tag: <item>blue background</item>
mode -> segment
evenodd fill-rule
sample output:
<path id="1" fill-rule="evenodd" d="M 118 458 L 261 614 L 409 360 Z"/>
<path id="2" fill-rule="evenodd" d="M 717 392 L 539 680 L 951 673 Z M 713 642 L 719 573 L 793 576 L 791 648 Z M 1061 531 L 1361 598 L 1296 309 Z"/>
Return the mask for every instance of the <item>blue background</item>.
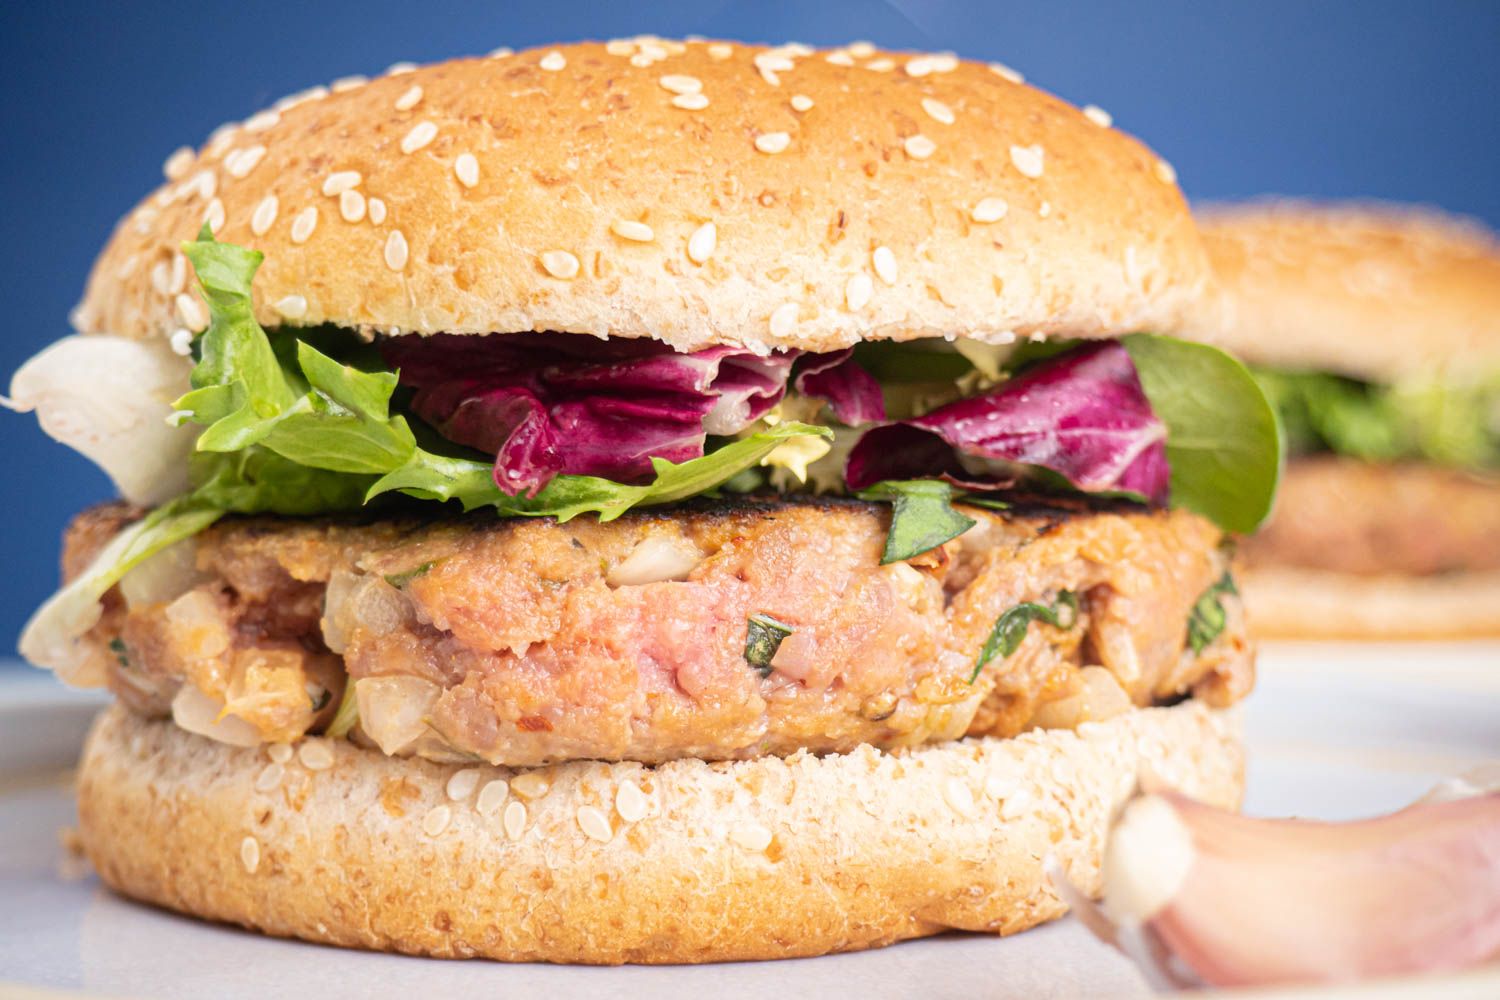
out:
<path id="1" fill-rule="evenodd" d="M 830 45 L 865 37 L 890 48 L 953 49 L 968 57 L 1003 60 L 1032 81 L 1077 103 L 1098 102 L 1175 164 L 1188 195 L 1201 199 L 1276 193 L 1420 200 L 1500 223 L 1500 3 L 1259 0 L 1255 2 L 1013 3 L 942 0 L 895 2 L 556 2 L 545 4 L 380 2 L 30 3 L 0 3 L 0 213 L 0 289 L 8 328 L 0 336 L 0 386 L 33 351 L 66 332 L 66 315 L 114 221 L 161 181 L 161 161 L 177 145 L 198 144 L 221 121 L 244 117 L 286 93 L 352 73 L 374 74 L 396 60 L 431 61 L 495 48 L 653 32 Z M 28 613 L 55 585 L 59 533 L 73 511 L 111 495 L 108 481 L 83 459 L 44 438 L 32 418 L 0 414 L 0 447 L 8 568 L 0 574 L 0 656 L 7 651 Z"/>

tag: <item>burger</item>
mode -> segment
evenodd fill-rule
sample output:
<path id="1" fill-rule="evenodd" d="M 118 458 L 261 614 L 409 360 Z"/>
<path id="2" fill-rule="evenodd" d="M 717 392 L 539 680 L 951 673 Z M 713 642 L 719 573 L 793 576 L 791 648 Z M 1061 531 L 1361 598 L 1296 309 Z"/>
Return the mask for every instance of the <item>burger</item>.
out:
<path id="1" fill-rule="evenodd" d="M 122 219 L 95 266 L 69 336 L 16 374 L 11 402 L 105 467 L 123 498 L 79 515 L 64 541 L 64 585 L 26 627 L 23 652 L 73 685 L 107 685 L 116 697 L 89 735 L 77 781 L 81 844 L 106 884 L 130 898 L 276 935 L 429 955 L 592 963 L 752 960 L 865 948 L 947 929 L 1017 932 L 1063 911 L 1042 870 L 1049 856 L 1080 885 L 1097 888 L 1105 825 L 1142 771 L 1221 806 L 1238 802 L 1243 767 L 1232 706 L 1252 686 L 1252 656 L 1231 571 L 1233 533 L 1252 530 L 1270 507 L 1280 456 L 1274 413 L 1246 370 L 1219 349 L 1169 337 L 1207 278 L 1203 248 L 1168 165 L 1103 120 L 1026 86 L 1009 69 L 934 55 L 636 38 L 409 67 L 288 98 L 167 161 L 167 182 Z"/>
<path id="2" fill-rule="evenodd" d="M 1259 631 L 1295 637 L 1436 638 L 1500 634 L 1500 243 L 1480 226 L 1429 210 L 1385 206 L 1269 202 L 1209 208 L 1200 221 L 1219 287 L 1194 329 L 1241 354 L 1279 410 L 1291 457 L 1274 517 L 1244 547 L 1246 596 Z"/>

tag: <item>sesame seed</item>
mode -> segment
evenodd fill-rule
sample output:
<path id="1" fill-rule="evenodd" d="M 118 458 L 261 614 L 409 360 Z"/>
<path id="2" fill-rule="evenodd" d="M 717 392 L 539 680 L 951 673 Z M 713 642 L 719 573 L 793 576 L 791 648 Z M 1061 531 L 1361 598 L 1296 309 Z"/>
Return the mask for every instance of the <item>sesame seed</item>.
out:
<path id="1" fill-rule="evenodd" d="M 448 798 L 454 802 L 467 800 L 476 790 L 480 776 L 480 770 L 473 768 L 466 768 L 453 773 L 446 784 L 445 791 Z"/>
<path id="2" fill-rule="evenodd" d="M 375 197 L 368 198 L 368 214 L 371 222 L 375 225 L 381 225 L 385 220 L 387 212 L 385 203 L 382 199 Z"/>
<path id="3" fill-rule="evenodd" d="M 717 61 L 722 61 L 731 57 L 733 50 L 731 45 L 724 43 L 714 43 L 707 46 L 707 52 L 709 57 Z"/>
<path id="4" fill-rule="evenodd" d="M 284 743 L 274 743 L 267 745 L 266 749 L 267 757 L 272 761 L 283 765 L 290 761 L 293 755 L 293 750 L 290 744 Z"/>
<path id="5" fill-rule="evenodd" d="M 769 132 L 757 136 L 754 142 L 755 148 L 761 152 L 769 154 L 776 154 L 785 150 L 790 145 L 790 135 L 785 132 Z"/>
<path id="6" fill-rule="evenodd" d="M 264 235 L 274 223 L 277 216 L 279 203 L 276 195 L 272 194 L 262 199 L 258 204 L 252 215 L 251 226 L 252 233 L 257 236 Z"/>
<path id="7" fill-rule="evenodd" d="M 327 88 L 322 86 L 315 86 L 286 96 L 277 101 L 273 106 L 273 110 L 283 112 L 299 105 L 313 101 L 320 100 L 328 94 Z"/>
<path id="8" fill-rule="evenodd" d="M 846 47 L 848 52 L 855 57 L 863 59 L 874 55 L 877 50 L 873 43 L 866 40 L 860 40 L 849 43 Z"/>
<path id="9" fill-rule="evenodd" d="M 972 792 L 967 784 L 957 777 L 948 779 L 943 788 L 943 796 L 948 805 L 961 816 L 967 818 L 972 817 L 975 812 L 975 804 Z"/>
<path id="10" fill-rule="evenodd" d="M 898 268 L 893 252 L 887 246 L 877 246 L 872 253 L 872 264 L 877 276 L 888 285 L 894 285 L 898 278 Z"/>
<path id="11" fill-rule="evenodd" d="M 204 307 L 197 299 L 185 293 L 181 293 L 175 296 L 174 303 L 176 314 L 180 322 L 186 327 L 194 331 L 202 330 L 207 326 L 208 320 Z"/>
<path id="12" fill-rule="evenodd" d="M 257 840 L 252 836 L 246 836 L 240 843 L 239 855 L 243 865 L 248 873 L 254 874 L 258 867 L 260 859 L 260 848 Z"/>
<path id="13" fill-rule="evenodd" d="M 217 183 L 216 176 L 212 170 L 206 169 L 198 172 L 185 184 L 184 195 L 189 196 L 196 194 L 206 199 L 214 198 Z"/>
<path id="14" fill-rule="evenodd" d="M 772 335 L 779 337 L 788 337 L 794 333 L 798 322 L 800 308 L 797 302 L 787 302 L 777 307 L 771 314 L 769 318 L 769 328 Z"/>
<path id="15" fill-rule="evenodd" d="M 1163 159 L 1157 159 L 1155 166 L 1155 173 L 1159 180 L 1167 184 L 1175 184 L 1177 180 L 1177 174 L 1174 167 L 1167 161 Z"/>
<path id="16" fill-rule="evenodd" d="M 401 75 L 412 72 L 418 68 L 415 63 L 407 61 L 399 61 L 390 65 L 385 71 L 385 75 L 390 76 L 394 76 Z"/>
<path id="17" fill-rule="evenodd" d="M 366 201 L 364 197 L 358 190 L 351 189 L 342 192 L 339 197 L 339 207 L 342 218 L 347 222 L 356 223 L 364 218 L 366 210 Z"/>
<path id="18" fill-rule="evenodd" d="M 628 220 L 615 220 L 611 226 L 611 232 L 624 239 L 636 242 L 651 242 L 654 238 L 654 233 L 650 226 L 638 221 Z"/>
<path id="19" fill-rule="evenodd" d="M 1050 217 L 1052 210 L 1052 206 L 1050 201 L 1043 201 L 1038 208 L 1038 213 L 1039 217 L 1044 218 Z"/>
<path id="20" fill-rule="evenodd" d="M 958 56 L 952 52 L 943 52 L 927 56 L 932 72 L 939 73 L 947 73 L 955 71 L 960 63 Z"/>
<path id="21" fill-rule="evenodd" d="M 543 774 L 533 771 L 520 773 L 511 779 L 512 790 L 526 799 L 534 799 L 544 797 L 551 788 L 550 780 Z"/>
<path id="22" fill-rule="evenodd" d="M 930 139 L 920 133 L 907 138 L 904 143 L 904 148 L 907 155 L 913 159 L 924 160 L 930 157 L 936 151 L 936 144 Z"/>
<path id="23" fill-rule="evenodd" d="M 631 56 L 629 60 L 632 66 L 643 68 L 651 66 L 655 60 L 651 56 L 644 53 L 638 53 Z"/>
<path id="24" fill-rule="evenodd" d="M 412 85 L 397 98 L 394 104 L 395 109 L 404 112 L 414 107 L 421 101 L 424 91 L 420 85 Z"/>
<path id="25" fill-rule="evenodd" d="M 276 788 L 281 782 L 284 775 L 284 769 L 282 764 L 272 761 L 258 775 L 254 782 L 254 790 L 261 792 L 268 792 Z"/>
<path id="26" fill-rule="evenodd" d="M 318 220 L 318 213 L 315 206 L 308 206 L 293 219 L 291 231 L 291 239 L 294 244 L 303 244 L 309 239 L 316 227 Z"/>
<path id="27" fill-rule="evenodd" d="M 563 250 L 551 250 L 543 252 L 540 256 L 540 261 L 544 269 L 554 277 L 562 279 L 572 279 L 578 275 L 580 268 L 580 262 L 574 254 Z"/>
<path id="28" fill-rule="evenodd" d="M 930 57 L 920 56 L 907 61 L 904 67 L 906 74 L 915 78 L 925 77 L 934 71 Z"/>
<path id="29" fill-rule="evenodd" d="M 452 819 L 452 808 L 445 804 L 439 804 L 428 811 L 424 816 L 421 822 L 423 831 L 430 837 L 437 837 L 446 830 Z"/>
<path id="30" fill-rule="evenodd" d="M 340 93 L 360 87 L 368 82 L 368 78 L 362 75 L 351 75 L 339 78 L 331 82 L 330 89 L 333 93 Z"/>
<path id="31" fill-rule="evenodd" d="M 945 125 L 952 125 L 955 121 L 955 115 L 949 106 L 942 102 L 932 98 L 922 98 L 921 105 L 923 109 L 931 118 Z"/>
<path id="32" fill-rule="evenodd" d="M 1020 84 L 1024 82 L 1024 76 L 1020 73 L 1008 66 L 998 62 L 992 62 L 987 65 L 993 73 L 1010 82 L 1016 84 Z"/>
<path id="33" fill-rule="evenodd" d="M 709 105 L 710 101 L 706 95 L 698 93 L 676 95 L 671 100 L 671 104 L 676 108 L 693 111 L 701 110 Z"/>
<path id="34" fill-rule="evenodd" d="M 191 168 L 195 159 L 194 151 L 186 145 L 177 149 L 167 157 L 163 164 L 163 173 L 167 180 L 175 181 L 184 177 Z"/>
<path id="35" fill-rule="evenodd" d="M 1106 128 L 1110 127 L 1113 123 L 1112 117 L 1105 109 L 1093 104 L 1088 104 L 1082 110 L 1082 112 L 1088 120 L 1101 127 Z"/>
<path id="36" fill-rule="evenodd" d="M 173 254 L 171 265 L 171 275 L 167 290 L 169 294 L 175 295 L 183 291 L 186 285 L 187 260 L 184 254 L 178 252 Z"/>
<path id="37" fill-rule="evenodd" d="M 971 219 L 975 222 L 983 224 L 994 223 L 1004 218 L 1008 212 L 1008 203 L 1003 199 L 996 197 L 985 197 L 974 205 L 970 212 Z"/>
<path id="38" fill-rule="evenodd" d="M 491 817 L 498 811 L 509 795 L 509 785 L 504 779 L 495 779 L 486 783 L 479 793 L 475 808 L 484 817 Z"/>
<path id="39" fill-rule="evenodd" d="M 492 50 L 488 54 L 488 58 L 502 58 L 514 55 L 514 51 L 511 47 L 503 46 Z"/>
<path id="40" fill-rule="evenodd" d="M 362 175 L 357 171 L 347 170 L 334 172 L 327 177 L 321 186 L 322 194 L 326 196 L 337 196 L 348 190 L 355 188 L 362 183 Z"/>
<path id="41" fill-rule="evenodd" d="M 322 740 L 309 740 L 303 742 L 298 749 L 298 759 L 307 770 L 316 772 L 326 770 L 332 767 L 334 763 L 333 751 Z M 306 313 L 306 303 L 303 298 L 299 315 Z"/>
<path id="42" fill-rule="evenodd" d="M 233 141 L 239 129 L 239 122 L 225 122 L 212 131 L 208 137 L 204 152 L 204 156 L 213 156 L 221 154 Z"/>
<path id="43" fill-rule="evenodd" d="M 1044 149 L 1039 145 L 1034 144 L 1029 146 L 1011 146 L 1009 151 L 1012 163 L 1020 173 L 1029 178 L 1035 179 L 1043 175 L 1044 169 Z"/>
<path id="44" fill-rule="evenodd" d="M 576 815 L 576 819 L 580 828 L 588 838 L 601 842 L 607 842 L 612 839 L 613 833 L 612 827 L 608 818 L 599 808 L 586 805 L 579 808 Z"/>
<path id="45" fill-rule="evenodd" d="M 472 188 L 476 186 L 479 180 L 479 165 L 477 159 L 472 153 L 464 152 L 457 157 L 454 163 L 454 172 L 459 182 L 467 188 Z"/>
<path id="46" fill-rule="evenodd" d="M 987 780 L 985 786 L 985 794 L 994 799 L 1003 800 L 1013 793 L 1016 787 L 1013 781 L 1007 779 L 1000 775 L 992 775 Z"/>
<path id="47" fill-rule="evenodd" d="M 851 67 L 855 65 L 854 58 L 846 50 L 835 50 L 825 55 L 825 61 L 831 64 L 846 67 Z"/>
<path id="48" fill-rule="evenodd" d="M 151 283 L 154 290 L 159 294 L 164 296 L 168 294 L 168 285 L 170 272 L 168 262 L 159 260 L 153 267 L 151 271 Z"/>
<path id="49" fill-rule="evenodd" d="M 864 68 L 877 72 L 888 72 L 895 68 L 895 62 L 889 58 L 880 58 L 866 63 Z"/>
<path id="50" fill-rule="evenodd" d="M 615 797 L 615 809 L 622 819 L 629 823 L 636 823 L 644 817 L 648 809 L 648 803 L 644 795 L 633 781 L 625 781 L 618 787 Z"/>
<path id="51" fill-rule="evenodd" d="M 307 304 L 305 297 L 296 294 L 286 296 L 276 302 L 274 308 L 284 317 L 290 319 L 300 319 L 306 314 Z"/>
<path id="52" fill-rule="evenodd" d="M 732 828 L 729 833 L 729 838 L 738 846 L 745 850 L 757 853 L 763 852 L 769 847 L 772 840 L 772 832 L 761 824 L 748 823 Z"/>
<path id="53" fill-rule="evenodd" d="M 1034 797 L 1030 792 L 1023 788 L 1015 791 L 1005 799 L 1001 812 L 1001 819 L 1006 820 L 1018 818 L 1030 808 Z"/>
<path id="54" fill-rule="evenodd" d="M 249 132 L 256 133 L 267 130 L 279 122 L 281 116 L 274 110 L 269 109 L 254 114 L 243 123 L 243 128 Z"/>
<path id="55" fill-rule="evenodd" d="M 796 94 L 791 97 L 790 104 L 794 111 L 801 113 L 811 110 L 814 105 L 813 100 L 808 96 L 801 94 Z"/>
<path id="56" fill-rule="evenodd" d="M 524 805 L 518 801 L 512 801 L 505 807 L 502 817 L 502 825 L 507 836 L 513 840 L 519 839 L 524 832 L 527 819 L 527 811 Z"/>
<path id="57" fill-rule="evenodd" d="M 702 82 L 697 78 L 689 75 L 669 74 L 659 78 L 659 84 L 665 89 L 678 95 L 698 93 L 702 91 Z"/>
<path id="58" fill-rule="evenodd" d="M 408 245 L 403 233 L 398 229 L 393 229 L 388 236 L 385 243 L 383 255 L 386 266 L 394 271 L 401 271 L 407 264 L 409 253 Z"/>
<path id="59" fill-rule="evenodd" d="M 430 121 L 422 121 L 413 127 L 401 141 L 400 148 L 403 154 L 410 154 L 419 150 L 431 143 L 436 136 L 437 130 L 436 126 Z"/>
<path id="60" fill-rule="evenodd" d="M 605 42 L 605 49 L 606 53 L 616 56 L 624 57 L 632 55 L 635 51 L 635 44 L 631 41 L 627 39 L 613 39 Z"/>
<path id="61" fill-rule="evenodd" d="M 544 70 L 553 72 L 563 70 L 566 66 L 566 59 L 559 51 L 553 50 L 542 57 L 539 63 L 540 68 Z"/>
<path id="62" fill-rule="evenodd" d="M 687 244 L 687 255 L 693 262 L 701 264 L 708 260 L 716 248 L 717 236 L 716 225 L 712 222 L 705 222 L 692 233 Z"/>
<path id="63" fill-rule="evenodd" d="M 769 85 L 774 87 L 779 86 L 780 82 L 779 76 L 775 70 L 763 65 L 758 65 L 757 69 L 760 75 Z"/>
<path id="64" fill-rule="evenodd" d="M 845 299 L 847 307 L 851 312 L 860 312 L 870 301 L 873 294 L 873 281 L 867 274 L 859 273 L 850 277 L 845 288 Z"/>

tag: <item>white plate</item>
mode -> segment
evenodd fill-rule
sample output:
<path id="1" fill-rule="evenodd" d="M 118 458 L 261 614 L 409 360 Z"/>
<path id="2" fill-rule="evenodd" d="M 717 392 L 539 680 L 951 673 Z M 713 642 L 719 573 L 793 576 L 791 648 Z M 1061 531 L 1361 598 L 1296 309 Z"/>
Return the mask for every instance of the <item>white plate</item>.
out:
<path id="1" fill-rule="evenodd" d="M 858 995 L 864 1000 L 892 997 L 1031 998 L 1147 995 L 1146 986 L 1130 965 L 1067 920 L 1003 940 L 986 936 L 949 935 L 858 954 L 775 963 L 659 968 L 578 968 L 439 961 L 354 952 L 263 937 L 132 904 L 112 896 L 87 872 L 68 871 L 58 833 L 74 819 L 63 777 L 98 699 L 65 691 L 42 675 L 0 671 L 0 983 L 102 995 L 238 998 L 347 996 L 401 998 L 456 995 L 614 998 L 686 994 L 713 998 Z M 1417 797 L 1442 776 L 1500 756 L 1500 642 L 1471 644 L 1272 646 L 1262 652 L 1260 687 L 1246 707 L 1251 759 L 1247 808 L 1250 813 L 1341 819 L 1390 811 Z M 1500 996 L 1500 969 L 1383 988 L 1381 996 Z"/>

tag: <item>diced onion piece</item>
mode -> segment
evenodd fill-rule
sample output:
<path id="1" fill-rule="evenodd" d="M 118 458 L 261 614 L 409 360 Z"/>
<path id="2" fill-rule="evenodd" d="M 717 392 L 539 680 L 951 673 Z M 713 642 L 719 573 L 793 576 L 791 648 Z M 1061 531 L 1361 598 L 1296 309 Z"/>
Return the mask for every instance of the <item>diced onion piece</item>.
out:
<path id="1" fill-rule="evenodd" d="M 123 576 L 118 585 L 127 605 L 133 608 L 172 601 L 201 583 L 207 578 L 196 569 L 196 545 L 193 539 L 184 539 L 147 559 Z"/>
<path id="2" fill-rule="evenodd" d="M 1032 726 L 1045 729 L 1073 729 L 1082 723 L 1102 721 L 1122 714 L 1133 707 L 1131 700 L 1112 673 L 1103 667 L 1091 666 L 1080 669 L 1081 689 L 1074 694 L 1044 703 L 1037 708 L 1031 720 Z"/>
<path id="3" fill-rule="evenodd" d="M 410 676 L 382 676 L 358 679 L 355 683 L 360 728 L 388 755 L 398 755 L 413 748 L 428 731 L 427 718 L 443 689 L 433 682 Z"/>
<path id="4" fill-rule="evenodd" d="M 9 406 L 21 412 L 35 411 L 44 432 L 88 457 L 110 476 L 122 496 L 135 504 L 154 505 L 186 491 L 188 485 L 188 461 L 198 429 L 190 424 L 168 425 L 172 402 L 189 389 L 189 366 L 164 345 L 105 335 L 75 335 L 59 340 L 26 362 L 11 379 Z"/>
<path id="5" fill-rule="evenodd" d="M 654 533 L 641 540 L 623 561 L 610 568 L 605 579 L 611 587 L 634 586 L 671 580 L 683 580 L 702 562 L 703 553 L 689 538 Z"/>
<path id="6" fill-rule="evenodd" d="M 258 730 L 248 722 L 232 714 L 223 714 L 224 703 L 206 694 L 191 684 L 184 684 L 172 701 L 173 721 L 183 729 L 233 746 L 250 747 L 260 745 L 261 739 Z"/>

